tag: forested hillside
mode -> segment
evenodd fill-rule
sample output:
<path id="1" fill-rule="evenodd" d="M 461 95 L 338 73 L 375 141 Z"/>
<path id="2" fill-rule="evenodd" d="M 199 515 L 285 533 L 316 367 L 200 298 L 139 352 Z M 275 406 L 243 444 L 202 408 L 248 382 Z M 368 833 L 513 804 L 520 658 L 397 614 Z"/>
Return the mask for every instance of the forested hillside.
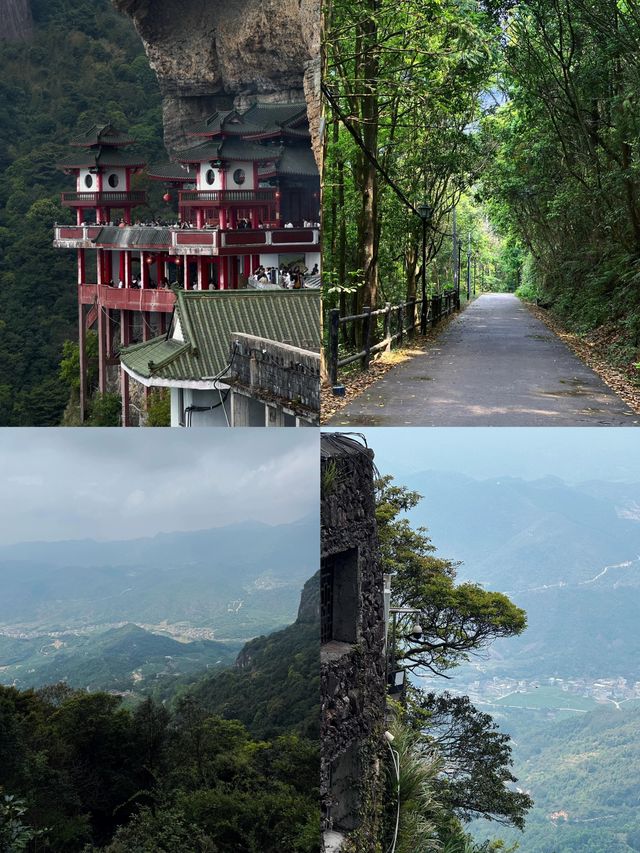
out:
<path id="1" fill-rule="evenodd" d="M 52 223 L 66 221 L 70 214 L 59 206 L 59 192 L 69 188 L 69 179 L 55 168 L 70 137 L 94 123 L 108 121 L 129 129 L 149 158 L 158 159 L 163 149 L 160 98 L 156 81 L 131 22 L 117 14 L 108 0 L 32 0 L 34 31 L 29 42 L 0 42 L 0 61 L 3 71 L 0 83 L 0 341 L 0 425 L 59 425 L 71 389 L 57 375 L 64 341 L 77 339 L 77 315 L 75 286 L 76 266 L 72 253 L 52 249 Z"/>
<path id="2" fill-rule="evenodd" d="M 84 693 L 62 685 L 21 693 L 12 688 L 0 688 L 0 794 L 0 849 L 122 853 L 133 850 L 166 853 L 210 853 L 234 850 L 243 853 L 316 853 L 318 842 L 318 623 L 303 607 L 300 621 L 279 633 L 250 642 L 239 656 L 241 666 L 215 677 L 181 685 L 178 697 L 171 692 L 164 702 L 149 697 L 132 710 L 123 707 L 119 698 L 105 693 Z M 22 847 L 5 846 L 10 832 L 21 839 Z M 307 586 L 307 597 L 314 594 L 317 582 Z"/>
<path id="3" fill-rule="evenodd" d="M 640 850 L 640 821 L 637 808 L 637 779 L 640 768 L 640 712 L 637 707 L 625 710 L 601 709 L 552 725 L 548 723 L 527 727 L 517 736 L 514 750 L 515 770 L 522 786 L 529 791 L 535 804 L 528 818 L 524 837 L 506 830 L 500 834 L 505 838 L 519 841 L 522 853 L 628 853 Z M 481 836 L 488 831 L 484 824 L 478 831 Z"/>

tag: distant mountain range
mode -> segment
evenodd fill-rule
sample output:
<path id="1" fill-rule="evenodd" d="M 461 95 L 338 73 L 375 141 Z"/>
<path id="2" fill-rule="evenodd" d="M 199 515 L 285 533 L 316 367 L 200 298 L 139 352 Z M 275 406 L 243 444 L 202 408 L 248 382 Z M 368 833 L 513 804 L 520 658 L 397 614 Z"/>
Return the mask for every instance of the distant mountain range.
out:
<path id="1" fill-rule="evenodd" d="M 528 612 L 529 627 L 521 637 L 494 644 L 488 669 L 491 673 L 520 677 L 564 675 L 592 676 L 619 675 L 636 680 L 640 645 L 640 633 L 636 628 L 640 602 L 640 485 L 594 482 L 573 486 L 551 476 L 537 481 L 503 478 L 479 481 L 457 474 L 426 472 L 403 479 L 405 484 L 425 496 L 412 515 L 412 522 L 426 526 L 439 554 L 463 562 L 458 577 L 482 584 L 487 588 L 506 593 Z"/>
<path id="2" fill-rule="evenodd" d="M 253 522 L 194 532 L 165 534 L 136 540 L 100 542 L 90 540 L 46 543 L 29 543 L 0 547 L 0 629 L 18 625 L 27 631 L 51 631 L 123 624 L 130 621 L 148 626 L 183 626 L 187 628 L 207 628 L 211 639 L 245 639 L 290 623 L 295 616 L 302 584 L 318 569 L 318 521 L 314 515 L 292 523 L 274 526 Z"/>
<path id="3" fill-rule="evenodd" d="M 303 584 L 318 570 L 318 521 L 314 515 L 292 523 L 273 526 L 254 521 L 190 533 L 173 533 L 135 540 L 100 542 L 94 540 L 26 543 L 0 548 L 0 682 L 27 688 L 64 680 L 74 687 L 123 691 L 168 690 L 173 680 L 232 663 L 245 641 L 291 624 L 295 620 Z"/>

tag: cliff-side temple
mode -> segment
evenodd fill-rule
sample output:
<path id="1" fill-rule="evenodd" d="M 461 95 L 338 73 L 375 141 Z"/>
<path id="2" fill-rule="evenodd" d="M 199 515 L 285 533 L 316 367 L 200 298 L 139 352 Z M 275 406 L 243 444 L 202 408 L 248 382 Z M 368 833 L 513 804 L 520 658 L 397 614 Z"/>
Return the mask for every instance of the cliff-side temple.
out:
<path id="1" fill-rule="evenodd" d="M 58 166 L 75 179 L 75 188 L 62 194 L 62 204 L 75 212 L 76 224 L 55 226 L 54 246 L 76 250 L 82 419 L 87 401 L 86 332 L 95 326 L 98 338 L 98 391 L 118 391 L 122 399 L 122 426 L 140 423 L 139 412 L 151 388 L 170 388 L 173 426 L 305 426 L 317 423 L 319 408 L 319 347 L 320 187 L 304 101 L 217 111 L 191 129 L 191 145 L 170 162 L 147 169 L 150 178 L 165 184 L 166 222 L 145 213 L 146 193 L 134 185 L 146 165 L 128 134 L 108 125 L 92 127 L 71 142 L 72 151 Z M 219 291 L 217 299 L 182 298 L 184 291 Z M 137 390 L 138 406 L 131 406 L 131 380 Z"/>
<path id="2" fill-rule="evenodd" d="M 322 711 L 321 732 L 321 788 L 324 850 L 337 852 L 351 833 L 359 833 L 363 849 L 372 849 L 376 839 L 381 783 L 380 756 L 384 748 L 383 739 L 386 695 L 384 579 L 376 535 L 373 452 L 352 438 L 338 434 L 323 434 L 321 440 L 322 501 L 321 506 L 321 688 Z"/>

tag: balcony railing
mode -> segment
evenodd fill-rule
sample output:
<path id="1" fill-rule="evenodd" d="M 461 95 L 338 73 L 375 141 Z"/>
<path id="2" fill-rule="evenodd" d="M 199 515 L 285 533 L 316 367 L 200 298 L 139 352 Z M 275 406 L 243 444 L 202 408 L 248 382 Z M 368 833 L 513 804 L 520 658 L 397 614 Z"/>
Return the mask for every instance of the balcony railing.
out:
<path id="1" fill-rule="evenodd" d="M 88 226 L 84 225 L 66 225 L 60 226 L 56 225 L 54 229 L 54 247 L 61 248 L 95 248 L 93 241 L 99 233 L 101 226 L 92 225 Z"/>
<path id="2" fill-rule="evenodd" d="M 147 203 L 147 194 L 143 191 L 111 191 L 109 192 L 66 192 L 62 193 L 62 202 L 63 206 L 72 207 L 114 207 L 142 205 Z"/>
<path id="3" fill-rule="evenodd" d="M 174 292 L 169 290 L 126 288 L 116 288 L 105 285 L 87 284 L 80 284 L 79 289 L 79 300 L 87 306 L 96 303 L 101 307 L 136 311 L 171 312 L 174 306 L 176 297 Z"/>
<path id="4" fill-rule="evenodd" d="M 148 243 L 141 244 L 138 225 L 117 229 L 117 242 L 95 241 L 101 230 L 101 226 L 90 225 L 62 226 L 55 226 L 54 246 L 60 248 L 92 249 L 99 248 L 114 251 L 124 250 L 166 253 L 170 256 L 206 256 L 231 255 L 235 253 L 267 251 L 271 253 L 295 248 L 320 249 L 320 233 L 318 228 L 275 228 L 253 229 L 203 229 L 142 226 L 146 232 L 154 232 Z M 162 240 L 158 238 L 158 232 L 163 232 Z M 109 232 L 113 236 L 114 228 Z"/>
<path id="5" fill-rule="evenodd" d="M 258 189 L 260 190 L 221 190 L 199 191 L 183 191 L 179 193 L 179 202 L 182 207 L 189 207 L 207 205 L 216 205 L 234 203 L 247 203 L 251 204 L 264 203 L 276 203 L 276 190 Z"/>

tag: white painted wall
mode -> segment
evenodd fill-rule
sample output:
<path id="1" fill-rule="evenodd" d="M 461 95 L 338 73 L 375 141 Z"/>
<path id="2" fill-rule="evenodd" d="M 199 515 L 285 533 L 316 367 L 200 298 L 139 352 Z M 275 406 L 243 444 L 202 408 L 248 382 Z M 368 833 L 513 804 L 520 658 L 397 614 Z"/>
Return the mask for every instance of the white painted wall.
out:
<path id="1" fill-rule="evenodd" d="M 183 403 L 185 408 L 192 406 L 212 406 L 220 402 L 220 396 L 219 391 L 190 389 L 184 388 L 183 393 Z M 192 412 L 191 417 L 191 427 L 227 427 L 227 421 L 222 405 L 212 410 L 204 412 Z M 181 417 L 179 401 L 179 389 L 171 388 L 171 427 L 180 426 Z M 229 394 L 224 408 L 230 421 L 230 401 L 231 395 Z"/>
<path id="2" fill-rule="evenodd" d="M 218 168 L 212 168 L 209 162 L 205 162 L 200 164 L 196 177 L 196 186 L 197 190 L 207 191 L 208 190 L 220 190 L 222 187 L 222 171 Z M 213 184 L 207 183 L 206 178 L 207 173 L 210 169 L 214 172 L 215 179 Z"/>
<path id="3" fill-rule="evenodd" d="M 229 163 L 226 169 L 227 173 L 227 189 L 243 189 L 254 190 L 253 169 L 253 162 L 236 161 Z M 245 174 L 245 179 L 243 184 L 236 183 L 233 176 L 235 171 L 241 168 Z"/>

